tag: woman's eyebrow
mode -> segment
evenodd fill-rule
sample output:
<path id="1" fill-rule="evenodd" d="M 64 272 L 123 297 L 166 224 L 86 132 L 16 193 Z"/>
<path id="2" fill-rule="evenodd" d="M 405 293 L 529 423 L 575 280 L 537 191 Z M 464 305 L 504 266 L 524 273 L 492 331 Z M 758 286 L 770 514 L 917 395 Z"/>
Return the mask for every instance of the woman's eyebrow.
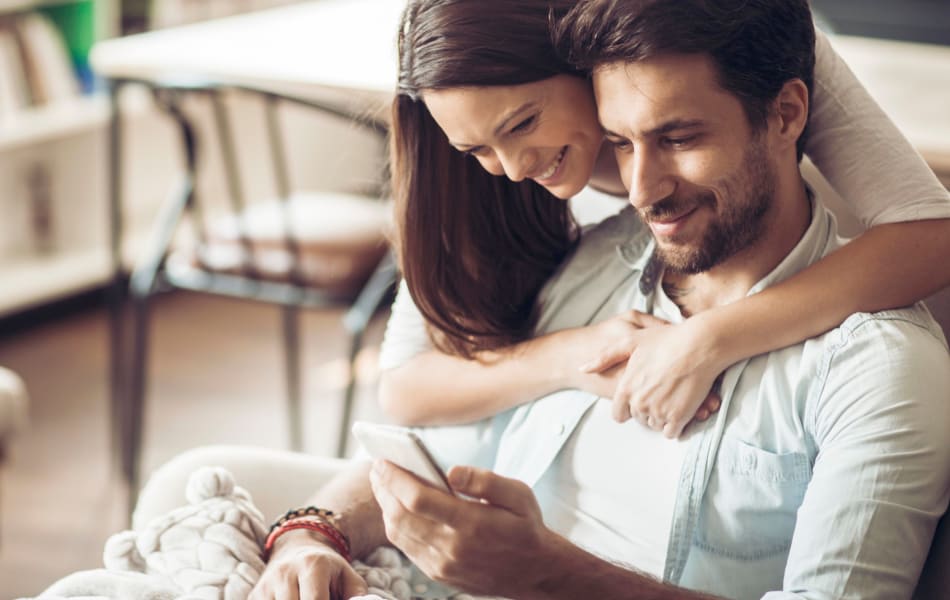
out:
<path id="1" fill-rule="evenodd" d="M 537 103 L 536 101 L 530 101 L 523 104 L 506 115 L 495 129 L 493 133 L 494 135 L 498 135 L 505 129 L 511 121 L 515 119 L 521 114 L 535 107 Z"/>
<path id="2" fill-rule="evenodd" d="M 525 103 L 513 110 L 507 113 L 502 119 L 499 125 L 492 131 L 494 136 L 500 135 L 507 127 L 509 123 L 524 113 L 535 108 L 538 102 L 533 100 Z M 463 142 L 457 142 L 449 139 L 449 143 L 457 149 L 462 151 L 479 146 L 481 144 L 471 144 Z"/>

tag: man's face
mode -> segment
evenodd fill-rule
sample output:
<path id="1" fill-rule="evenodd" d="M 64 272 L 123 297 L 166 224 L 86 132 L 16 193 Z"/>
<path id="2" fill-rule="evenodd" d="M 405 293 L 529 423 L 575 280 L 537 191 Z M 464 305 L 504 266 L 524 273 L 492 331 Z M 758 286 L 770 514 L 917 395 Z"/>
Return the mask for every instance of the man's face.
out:
<path id="1" fill-rule="evenodd" d="M 762 236 L 775 193 L 775 174 L 764 131 L 753 132 L 739 100 L 719 86 L 712 61 L 701 55 L 672 55 L 626 64 L 614 63 L 595 70 L 593 80 L 599 115 L 608 139 L 613 145 L 630 201 L 655 236 L 659 256 L 671 270 L 689 274 L 706 271 L 754 245 Z"/>

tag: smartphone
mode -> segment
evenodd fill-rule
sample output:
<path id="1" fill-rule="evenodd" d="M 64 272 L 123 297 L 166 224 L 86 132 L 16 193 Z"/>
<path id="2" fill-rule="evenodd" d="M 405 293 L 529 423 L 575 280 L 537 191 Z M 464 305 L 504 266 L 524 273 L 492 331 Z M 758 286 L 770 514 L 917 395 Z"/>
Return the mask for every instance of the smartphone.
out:
<path id="1" fill-rule="evenodd" d="M 419 437 L 408 429 L 402 427 L 364 422 L 355 422 L 352 428 L 353 434 L 373 458 L 387 460 L 414 474 L 435 487 L 455 496 L 448 483 L 447 477 Z"/>

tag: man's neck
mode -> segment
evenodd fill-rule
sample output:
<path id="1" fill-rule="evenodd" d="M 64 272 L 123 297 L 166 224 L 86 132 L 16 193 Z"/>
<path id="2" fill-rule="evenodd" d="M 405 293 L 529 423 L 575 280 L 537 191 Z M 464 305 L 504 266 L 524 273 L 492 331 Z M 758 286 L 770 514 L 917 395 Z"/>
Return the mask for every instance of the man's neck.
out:
<path id="1" fill-rule="evenodd" d="M 799 242 L 807 229 L 811 219 L 811 203 L 805 190 L 804 183 L 798 174 L 798 179 L 788 185 L 779 184 L 772 208 L 767 216 L 762 235 L 756 242 L 708 271 L 696 274 L 675 273 L 668 270 L 664 273 L 662 283 L 664 292 L 679 308 L 685 318 L 709 309 L 736 301 L 744 297 L 755 284 L 777 267 Z"/>

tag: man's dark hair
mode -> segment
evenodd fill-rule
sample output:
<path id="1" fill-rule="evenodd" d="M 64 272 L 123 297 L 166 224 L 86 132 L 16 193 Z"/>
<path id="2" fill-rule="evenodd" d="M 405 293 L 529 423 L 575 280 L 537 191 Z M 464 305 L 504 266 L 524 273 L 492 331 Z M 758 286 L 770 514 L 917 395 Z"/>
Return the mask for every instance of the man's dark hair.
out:
<path id="1" fill-rule="evenodd" d="M 581 0 L 554 28 L 555 43 L 563 57 L 578 68 L 589 71 L 608 63 L 637 61 L 668 54 L 705 54 L 711 57 L 718 71 L 720 85 L 740 100 L 753 131 L 765 127 L 771 104 L 787 81 L 798 78 L 805 83 L 811 96 L 815 58 L 815 33 L 808 0 Z M 798 154 L 801 159 L 806 136 L 804 131 L 798 141 Z"/>

